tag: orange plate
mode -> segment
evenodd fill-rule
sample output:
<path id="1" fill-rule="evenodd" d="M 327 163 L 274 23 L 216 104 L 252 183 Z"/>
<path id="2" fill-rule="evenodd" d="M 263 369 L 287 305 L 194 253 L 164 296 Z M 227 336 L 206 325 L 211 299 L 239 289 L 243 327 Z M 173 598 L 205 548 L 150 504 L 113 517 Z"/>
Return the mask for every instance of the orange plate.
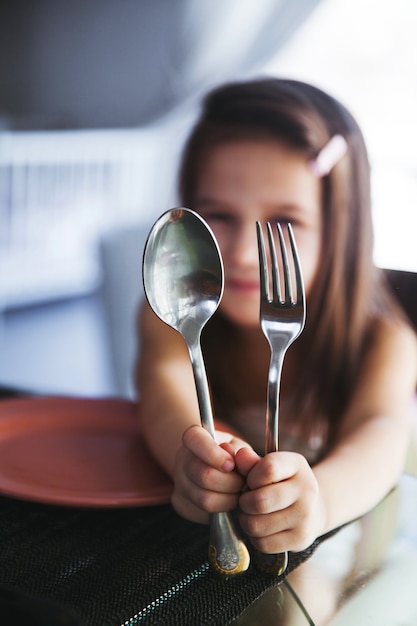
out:
<path id="1" fill-rule="evenodd" d="M 91 507 L 115 507 L 148 506 L 169 502 L 172 488 L 170 479 L 154 460 L 148 451 L 141 435 L 137 405 L 127 400 L 115 399 L 86 399 L 55 397 L 6 400 L 0 402 L 0 493 L 22 499 L 60 505 Z"/>

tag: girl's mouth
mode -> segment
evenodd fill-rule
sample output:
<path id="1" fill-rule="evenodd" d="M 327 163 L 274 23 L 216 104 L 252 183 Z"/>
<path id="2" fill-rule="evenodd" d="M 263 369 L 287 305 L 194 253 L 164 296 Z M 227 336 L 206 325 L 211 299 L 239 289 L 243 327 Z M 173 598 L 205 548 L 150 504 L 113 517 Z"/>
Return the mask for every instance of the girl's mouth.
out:
<path id="1" fill-rule="evenodd" d="M 256 292 L 258 295 L 260 288 L 259 279 L 241 278 L 230 278 L 226 280 L 226 288 L 236 292 L 247 293 L 252 293 Z"/>

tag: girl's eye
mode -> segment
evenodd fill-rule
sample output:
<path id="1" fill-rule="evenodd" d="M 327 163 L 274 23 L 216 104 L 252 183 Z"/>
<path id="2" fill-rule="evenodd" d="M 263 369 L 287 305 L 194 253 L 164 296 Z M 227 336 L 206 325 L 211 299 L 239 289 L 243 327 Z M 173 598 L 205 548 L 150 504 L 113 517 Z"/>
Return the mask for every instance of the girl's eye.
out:
<path id="1" fill-rule="evenodd" d="M 283 228 L 285 226 L 289 223 L 293 224 L 293 221 L 289 218 L 283 217 L 279 216 L 281 217 L 275 217 L 269 220 L 272 226 L 279 223 Z"/>
<path id="2" fill-rule="evenodd" d="M 226 224 L 232 222 L 232 217 L 226 213 L 218 211 L 212 211 L 204 212 L 204 211 L 200 213 L 206 221 L 210 223 L 219 223 Z"/>
<path id="3" fill-rule="evenodd" d="M 276 217 L 271 220 L 271 224 L 279 223 L 282 226 L 286 226 L 289 222 L 293 228 L 300 226 L 300 222 L 293 216 L 278 216 L 280 217 Z"/>

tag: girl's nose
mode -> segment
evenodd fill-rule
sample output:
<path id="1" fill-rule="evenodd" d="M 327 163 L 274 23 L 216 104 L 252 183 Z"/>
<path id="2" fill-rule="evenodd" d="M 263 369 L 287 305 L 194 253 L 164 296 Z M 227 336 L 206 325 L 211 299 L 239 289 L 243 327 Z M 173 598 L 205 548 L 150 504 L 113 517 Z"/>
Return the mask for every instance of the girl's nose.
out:
<path id="1" fill-rule="evenodd" d="M 230 243 L 233 258 L 236 264 L 247 266 L 258 266 L 258 252 L 256 230 L 256 224 L 255 220 L 251 220 L 248 222 L 238 226 L 232 236 L 232 240 Z"/>

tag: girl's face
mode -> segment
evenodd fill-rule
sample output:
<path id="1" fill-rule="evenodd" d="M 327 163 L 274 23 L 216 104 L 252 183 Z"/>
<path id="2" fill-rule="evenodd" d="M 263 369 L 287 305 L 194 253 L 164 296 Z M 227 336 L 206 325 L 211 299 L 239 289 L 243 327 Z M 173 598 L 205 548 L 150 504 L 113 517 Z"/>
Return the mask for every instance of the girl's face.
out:
<path id="1" fill-rule="evenodd" d="M 224 262 L 225 276 L 225 289 L 220 308 L 231 321 L 242 326 L 259 326 L 259 264 L 255 221 L 263 223 L 292 223 L 302 268 L 307 298 L 317 271 L 321 246 L 321 183 L 311 171 L 304 157 L 294 150 L 275 140 L 239 140 L 217 146 L 210 151 L 200 172 L 193 208 L 207 221 L 217 238 Z"/>

